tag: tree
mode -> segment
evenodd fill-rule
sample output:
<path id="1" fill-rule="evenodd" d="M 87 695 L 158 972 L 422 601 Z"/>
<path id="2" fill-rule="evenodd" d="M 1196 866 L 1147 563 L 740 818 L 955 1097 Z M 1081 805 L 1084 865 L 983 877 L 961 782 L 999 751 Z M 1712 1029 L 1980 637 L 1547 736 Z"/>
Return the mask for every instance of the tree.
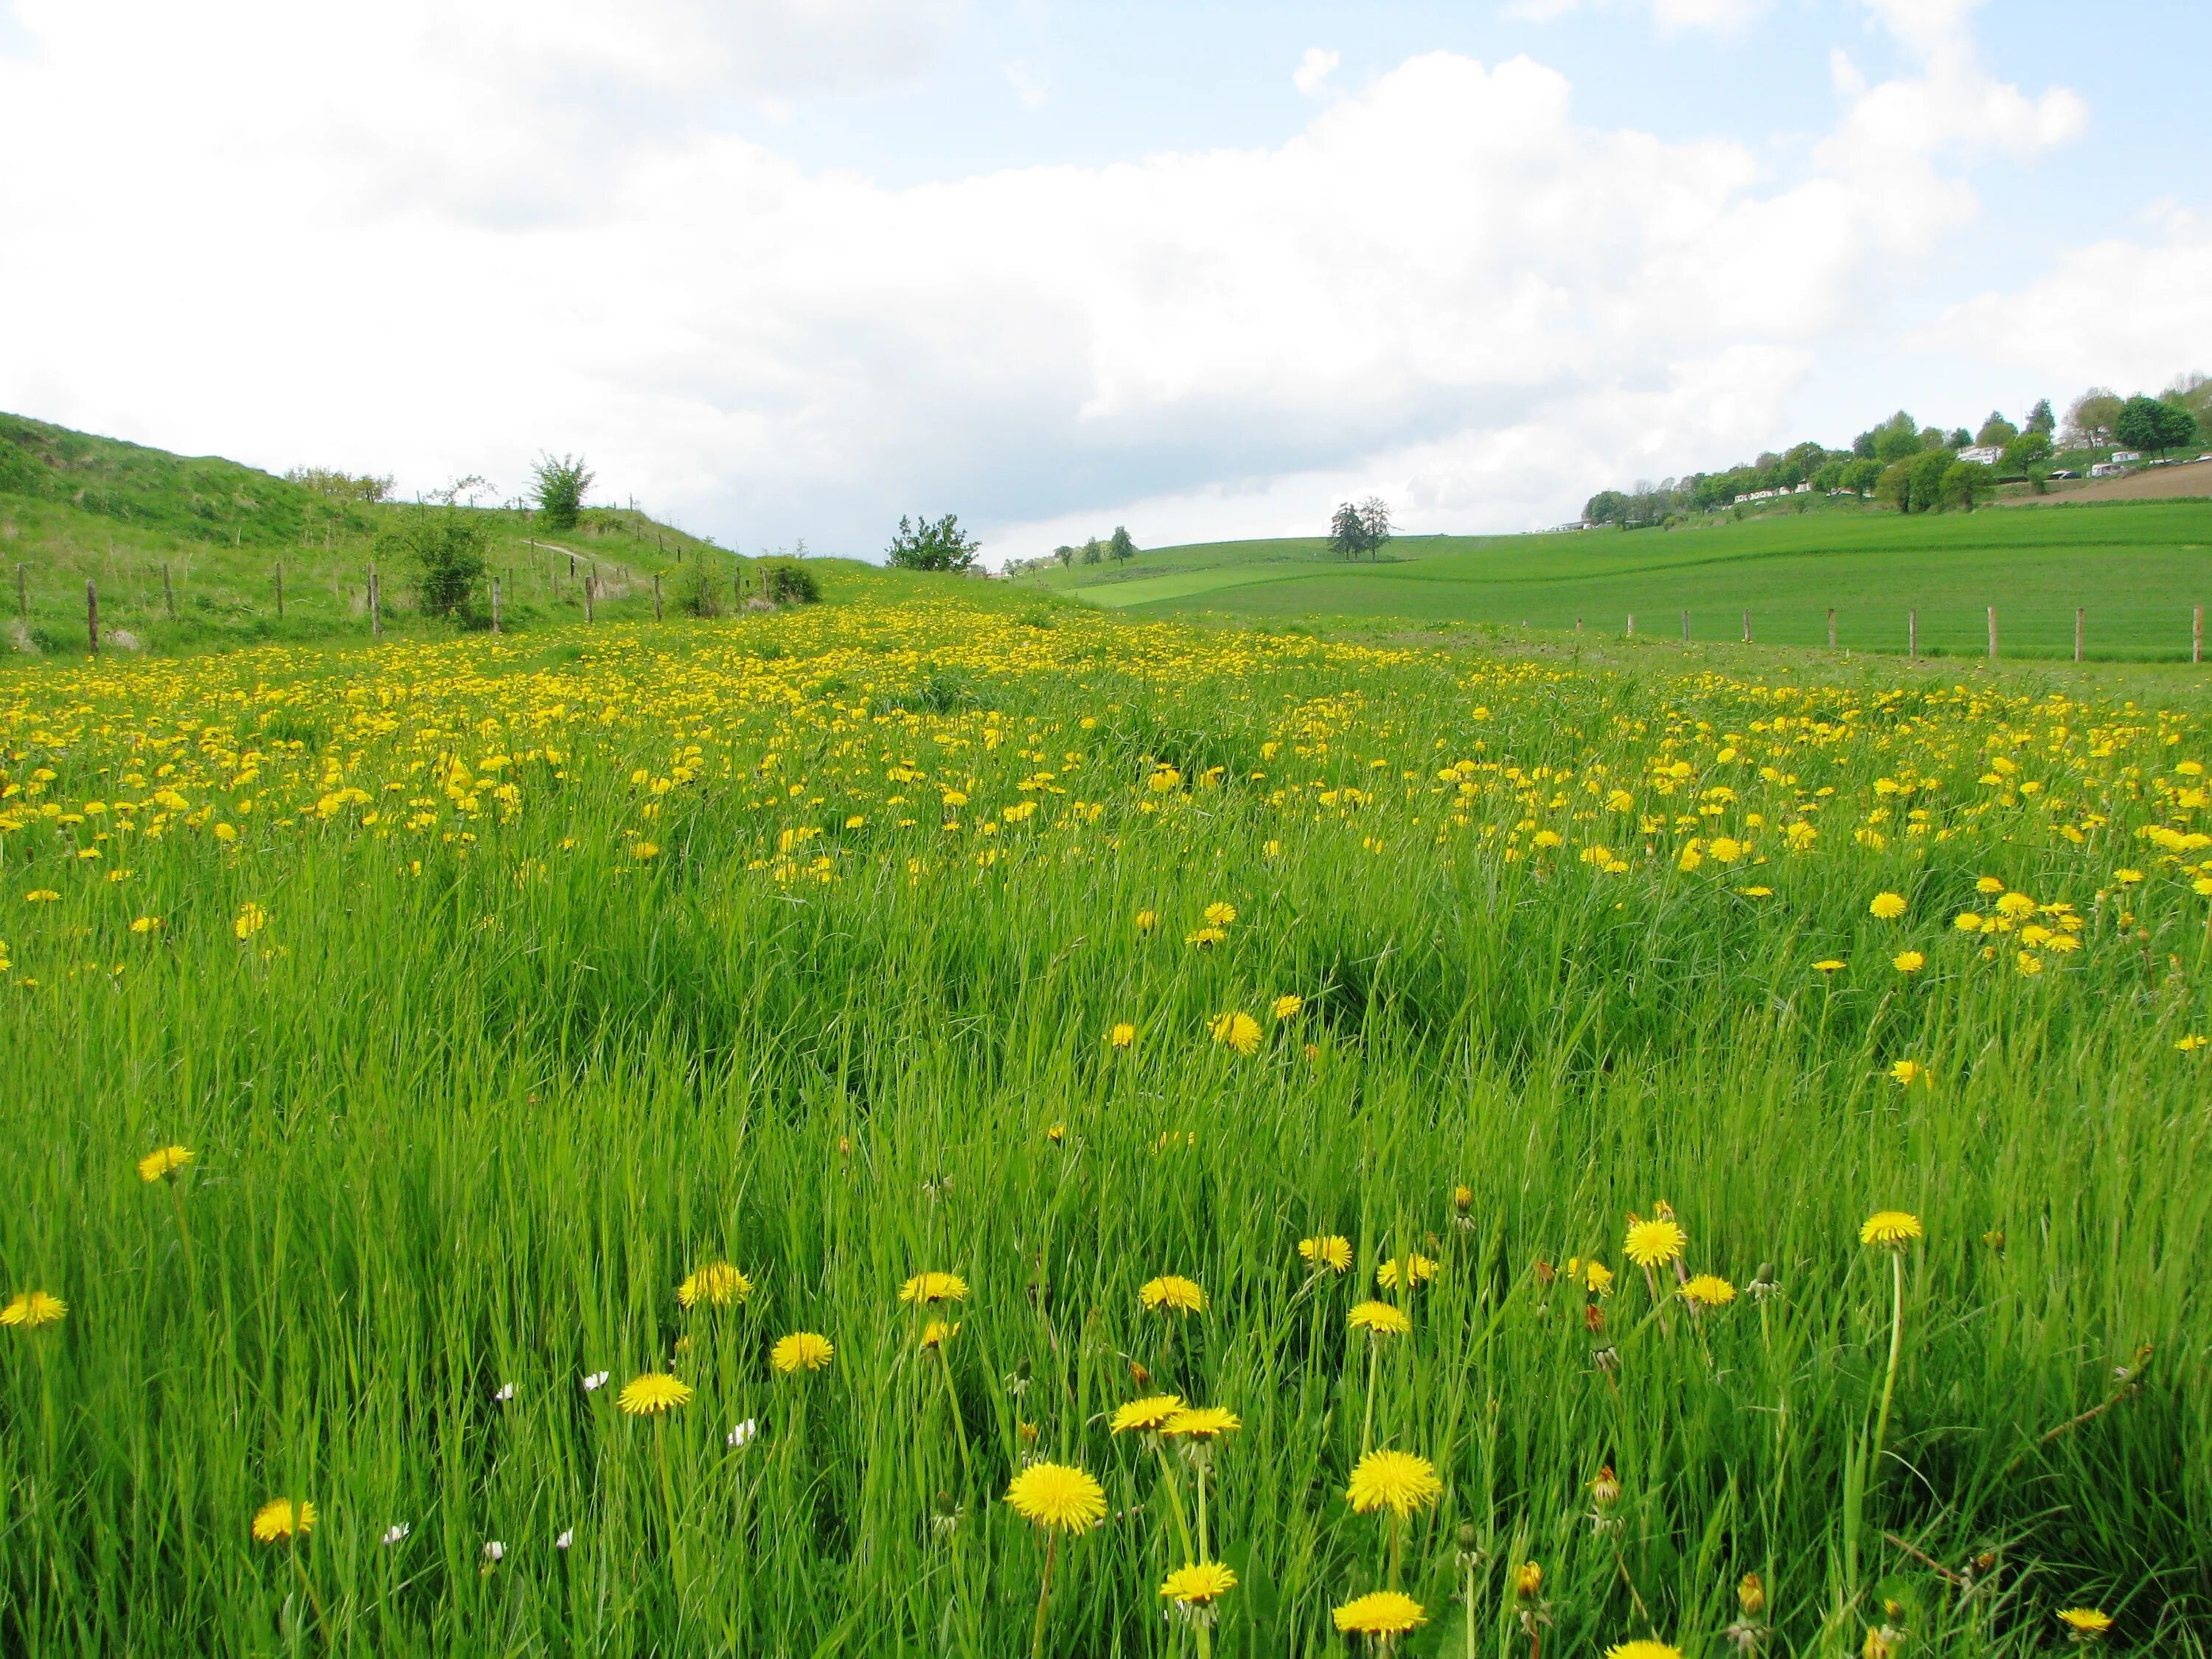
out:
<path id="1" fill-rule="evenodd" d="M 2002 414 L 1993 410 L 1976 434 L 1976 445 L 2002 449 L 2019 435 L 2019 429 L 2003 417 Z"/>
<path id="2" fill-rule="evenodd" d="M 1137 556 L 1137 543 L 1126 526 L 1118 524 L 1114 526 L 1114 533 L 1106 541 L 1106 550 L 1113 555 L 1115 564 L 1125 564 Z"/>
<path id="3" fill-rule="evenodd" d="M 1335 510 L 1332 517 L 1329 546 L 1332 552 L 1342 558 L 1356 558 L 1365 550 L 1365 532 L 1358 508 L 1350 502 L 1342 502 Z"/>
<path id="4" fill-rule="evenodd" d="M 1376 555 L 1391 539 L 1392 527 L 1388 504 L 1380 496 L 1370 496 L 1360 504 L 1358 513 L 1370 556 Z"/>
<path id="5" fill-rule="evenodd" d="M 1844 465 L 1842 478 L 1842 487 L 1854 490 L 1863 496 L 1875 491 L 1883 472 L 1882 464 L 1871 459 L 1854 459 Z"/>
<path id="6" fill-rule="evenodd" d="M 532 468 L 536 495 L 547 528 L 565 530 L 576 525 L 585 492 L 596 479 L 582 456 L 555 456 L 545 453 Z"/>
<path id="7" fill-rule="evenodd" d="M 1994 487 L 1995 476 L 1990 468 L 1980 463 L 1954 461 L 1945 469 L 1941 480 L 1939 499 L 1945 507 L 1957 507 L 1971 512 L 1980 501 L 1987 499 Z"/>
<path id="8" fill-rule="evenodd" d="M 1863 434 L 1854 446 L 1854 452 L 1863 459 L 1872 459 L 1887 465 L 1917 454 L 1923 447 L 1919 427 L 1910 414 L 1901 410 L 1888 421 Z"/>
<path id="9" fill-rule="evenodd" d="M 1087 565 L 1096 565 L 1101 563 L 1103 559 L 1103 546 L 1095 535 L 1087 538 L 1080 551 L 1082 562 Z"/>
<path id="10" fill-rule="evenodd" d="M 369 503 L 381 502 L 388 500 L 395 480 L 390 476 L 351 475 L 340 471 L 308 467 L 295 467 L 285 471 L 284 479 L 334 500 Z"/>
<path id="11" fill-rule="evenodd" d="M 1880 473 L 1875 490 L 1876 501 L 1894 507 L 1901 514 L 1912 511 L 1912 478 L 1913 465 L 1910 460 L 1899 460 L 1888 464 Z"/>
<path id="12" fill-rule="evenodd" d="M 1591 497 L 1586 503 L 1582 515 L 1584 522 L 1594 525 L 1622 521 L 1626 518 L 1629 497 L 1618 490 L 1604 490 Z"/>
<path id="13" fill-rule="evenodd" d="M 933 522 L 923 516 L 915 524 L 902 514 L 896 534 L 887 550 L 888 562 L 895 568 L 927 571 L 964 572 L 975 563 L 981 544 L 960 529 L 955 514 L 949 513 Z"/>
<path id="14" fill-rule="evenodd" d="M 1973 441 L 1972 436 L 1966 428 L 1960 428 L 1953 430 L 1944 440 L 1945 446 L 1955 451 L 1969 447 Z"/>
<path id="15" fill-rule="evenodd" d="M 2029 413 L 2025 429 L 2029 432 L 2040 432 L 2047 437 L 2053 434 L 2056 428 L 2056 420 L 2049 398 L 2039 399 Z"/>
<path id="16" fill-rule="evenodd" d="M 2025 472 L 2046 465 L 2052 458 L 2054 448 L 2050 434 L 2032 426 L 2004 445 L 2003 466 L 2009 471 Z"/>
<path id="17" fill-rule="evenodd" d="M 2197 422 L 2188 410 L 2139 393 L 2125 401 L 2113 423 L 2113 432 L 2119 443 L 2130 448 L 2160 453 L 2192 442 L 2197 436 Z"/>
<path id="18" fill-rule="evenodd" d="M 1911 500 L 1909 510 L 1917 513 L 1934 510 L 1942 503 L 1943 482 L 1948 471 L 1957 463 L 1948 448 L 1938 448 L 1923 453 L 1911 462 Z"/>
<path id="19" fill-rule="evenodd" d="M 1069 544 L 1061 544 L 1055 548 L 1054 555 L 1064 568 L 1071 566 L 1076 553 L 1074 547 Z"/>
<path id="20" fill-rule="evenodd" d="M 2118 395 L 2108 388 L 2092 388 L 2072 404 L 2066 420 L 2065 436 L 2075 443 L 2093 447 L 2108 443 L 2113 439 L 2115 424 L 2124 405 Z"/>

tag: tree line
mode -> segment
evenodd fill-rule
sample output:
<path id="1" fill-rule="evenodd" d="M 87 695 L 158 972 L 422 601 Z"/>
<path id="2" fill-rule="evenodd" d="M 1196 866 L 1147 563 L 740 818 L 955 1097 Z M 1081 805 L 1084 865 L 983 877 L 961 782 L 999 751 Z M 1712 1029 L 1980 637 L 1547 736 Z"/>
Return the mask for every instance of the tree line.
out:
<path id="1" fill-rule="evenodd" d="M 1993 410 L 1977 430 L 1923 427 L 1904 410 L 1857 435 L 1846 451 L 1809 441 L 1724 471 L 1600 492 L 1585 503 L 1584 522 L 1628 528 L 1669 523 L 1696 514 L 1728 510 L 1746 497 L 1768 499 L 1785 494 L 1852 494 L 1908 513 L 1974 508 L 2002 482 L 2026 481 L 2039 487 L 2057 470 L 2086 465 L 2115 450 L 2164 455 L 2212 440 L 2212 380 L 2191 374 L 2156 398 L 2142 392 L 2124 398 L 2108 388 L 2094 387 L 2074 400 L 2062 424 L 2047 398 L 2038 401 L 2018 424 Z M 1995 461 L 1964 459 L 1964 451 L 1995 451 Z"/>

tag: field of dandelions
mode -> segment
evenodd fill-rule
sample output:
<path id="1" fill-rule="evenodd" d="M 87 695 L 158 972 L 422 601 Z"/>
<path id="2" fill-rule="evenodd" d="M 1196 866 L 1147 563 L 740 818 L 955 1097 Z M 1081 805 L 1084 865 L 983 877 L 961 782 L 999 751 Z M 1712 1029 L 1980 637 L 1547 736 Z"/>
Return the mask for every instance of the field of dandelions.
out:
<path id="1" fill-rule="evenodd" d="M 2212 858 L 2201 717 L 1929 679 L 1837 684 L 1377 648 L 975 605 L 951 594 L 714 624 L 8 670 L 0 681 L 0 1642 L 8 1654 L 1582 1656 L 2205 1654 L 2212 1620 L 2212 1316 L 2201 1288 L 2212 1237 Z"/>

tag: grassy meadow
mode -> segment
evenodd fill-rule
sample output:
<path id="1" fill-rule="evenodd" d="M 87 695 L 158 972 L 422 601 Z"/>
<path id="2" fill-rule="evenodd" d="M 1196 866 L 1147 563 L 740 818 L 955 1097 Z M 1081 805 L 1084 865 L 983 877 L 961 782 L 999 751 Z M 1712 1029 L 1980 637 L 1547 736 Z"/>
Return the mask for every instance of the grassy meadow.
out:
<path id="1" fill-rule="evenodd" d="M 1662 661 L 1626 666 L 1188 628 L 951 580 L 884 581 L 789 614 L 0 668 L 0 1649 L 13 1654 L 1528 1655 L 2033 1654 L 2067 1644 L 2066 1610 L 2100 1610 L 2115 1650 L 2203 1656 L 2212 1622 L 2212 1319 L 2200 1286 L 2212 1229 L 2206 720 L 2118 696 Z"/>
<path id="2" fill-rule="evenodd" d="M 2071 658 L 2076 607 L 2086 610 L 2085 655 L 2105 660 L 2188 660 L 2193 607 L 2212 602 L 2212 501 L 2159 501 L 2030 507 L 1907 518 L 1852 503 L 1768 514 L 1711 527 L 1503 537 L 1403 537 L 1373 563 L 1334 560 L 1320 538 L 1147 550 L 1125 566 L 1076 566 L 1024 577 L 1025 581 L 1142 615 L 1203 615 L 1265 624 L 1323 624 L 1345 617 L 1474 623 L 1623 635 L 1632 615 L 1638 635 L 1680 642 L 1686 610 L 1693 641 L 1740 641 L 1747 610 L 1756 642 L 1825 647 L 1832 607 L 1838 648 L 1905 655 L 1908 611 L 1917 610 L 1920 651 L 1954 657 L 1985 654 L 1988 606 L 1997 606 L 2001 657 Z"/>

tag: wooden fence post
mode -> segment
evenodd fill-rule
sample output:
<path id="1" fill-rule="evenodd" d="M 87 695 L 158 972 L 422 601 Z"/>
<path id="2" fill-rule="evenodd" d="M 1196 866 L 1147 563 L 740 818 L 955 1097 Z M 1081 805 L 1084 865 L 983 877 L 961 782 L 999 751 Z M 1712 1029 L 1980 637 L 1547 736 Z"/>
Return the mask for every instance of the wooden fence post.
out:
<path id="1" fill-rule="evenodd" d="M 1832 606 L 1827 609 L 1827 644 L 1831 650 L 1836 649 L 1837 640 L 1836 634 L 1835 611 Z"/>
<path id="2" fill-rule="evenodd" d="M 177 589 L 169 582 L 169 562 L 165 558 L 161 562 L 161 607 L 169 613 L 169 620 L 173 623 L 177 618 Z"/>
<path id="3" fill-rule="evenodd" d="M 1751 613 L 1747 609 L 1742 612 L 1742 642 L 1747 643 L 1752 642 Z"/>
<path id="4" fill-rule="evenodd" d="M 380 639 L 382 632 L 380 611 L 380 590 L 375 565 L 371 561 L 368 572 L 368 598 L 374 638 Z"/>
<path id="5" fill-rule="evenodd" d="M 495 635 L 501 633 L 501 589 L 500 579 L 495 576 L 491 582 L 491 631 Z"/>
<path id="6" fill-rule="evenodd" d="M 1627 619 L 1626 637 L 1632 640 L 1634 636 L 1635 628 L 1635 621 L 1633 613 L 1628 613 Z"/>
<path id="7" fill-rule="evenodd" d="M 2077 606 L 2075 615 L 2074 659 L 2077 664 L 2082 661 L 2084 634 L 2084 608 Z"/>
<path id="8" fill-rule="evenodd" d="M 1908 660 L 1917 663 L 1917 608 L 1908 611 Z"/>
<path id="9" fill-rule="evenodd" d="M 654 572 L 653 579 L 653 611 L 656 623 L 661 622 L 663 617 L 661 582 L 659 573 Z"/>
<path id="10" fill-rule="evenodd" d="M 1685 644 L 1691 642 L 1691 629 L 1690 613 L 1686 609 L 1680 612 L 1682 639 Z"/>
<path id="11" fill-rule="evenodd" d="M 27 564 L 18 562 L 15 569 L 19 617 L 27 623 L 28 614 L 27 578 Z"/>
<path id="12" fill-rule="evenodd" d="M 276 618 L 281 622 L 284 617 L 283 584 L 281 560 L 275 562 L 274 570 L 274 585 Z"/>
<path id="13" fill-rule="evenodd" d="M 88 634 L 91 653 L 97 655 L 100 647 L 100 639 L 96 587 L 93 579 L 88 578 L 86 585 Z"/>
<path id="14" fill-rule="evenodd" d="M 595 621 L 594 602 L 596 584 L 592 575 L 586 574 L 583 581 L 583 587 L 586 622 L 590 623 Z"/>
<path id="15" fill-rule="evenodd" d="M 1990 605 L 1987 610 L 1988 645 L 1987 648 L 1988 659 L 1993 662 L 1998 657 L 1997 629 L 1995 605 Z"/>
<path id="16" fill-rule="evenodd" d="M 2194 607 L 2192 619 L 2192 648 L 2191 661 L 2193 665 L 2202 665 L 2203 607 L 2200 605 Z"/>

